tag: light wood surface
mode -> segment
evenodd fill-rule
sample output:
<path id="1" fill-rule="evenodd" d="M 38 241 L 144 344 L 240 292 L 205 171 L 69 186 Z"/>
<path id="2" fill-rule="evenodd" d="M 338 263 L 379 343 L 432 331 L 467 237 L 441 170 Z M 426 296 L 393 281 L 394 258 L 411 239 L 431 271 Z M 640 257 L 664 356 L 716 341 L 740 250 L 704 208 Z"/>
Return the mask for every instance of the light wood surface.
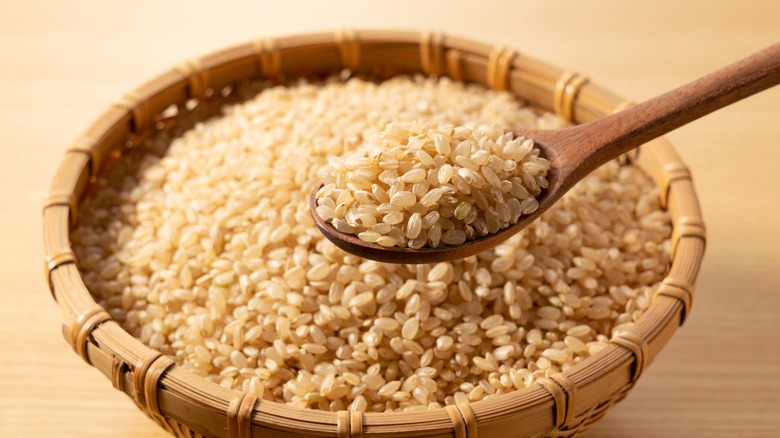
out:
<path id="1" fill-rule="evenodd" d="M 509 46 L 550 63 L 576 70 L 632 100 L 645 99 L 780 40 L 780 3 L 773 1 L 736 2 L 728 0 L 677 2 L 564 1 L 522 5 L 513 1 L 263 2 L 136 1 L 132 2 L 71 1 L 57 2 L 0 0 L 0 144 L 4 153 L 0 175 L 1 269 L 4 286 L 0 294 L 0 435 L 12 437 L 49 436 L 166 436 L 125 397 L 114 390 L 106 378 L 82 362 L 60 336 L 61 317 L 44 281 L 40 207 L 67 145 L 103 110 L 125 92 L 176 63 L 236 43 L 260 37 L 345 28 L 430 29 Z M 780 436 L 780 227 L 780 89 L 776 88 L 709 116 L 668 136 L 693 172 L 708 230 L 708 247 L 691 316 L 631 392 L 588 436 L 595 437 Z"/>

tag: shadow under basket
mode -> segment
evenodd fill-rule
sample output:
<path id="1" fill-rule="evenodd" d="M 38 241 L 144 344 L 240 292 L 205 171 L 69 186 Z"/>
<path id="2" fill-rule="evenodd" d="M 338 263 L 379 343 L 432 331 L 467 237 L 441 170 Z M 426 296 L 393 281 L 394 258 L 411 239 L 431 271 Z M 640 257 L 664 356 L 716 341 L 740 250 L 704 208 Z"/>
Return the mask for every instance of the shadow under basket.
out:
<path id="1" fill-rule="evenodd" d="M 623 397 L 689 314 L 696 279 L 705 249 L 705 231 L 690 173 L 667 142 L 659 138 L 627 156 L 644 170 L 660 188 L 661 205 L 669 211 L 673 226 L 670 270 L 658 289 L 651 305 L 632 330 L 613 339 L 605 349 L 575 366 L 527 388 L 477 402 L 426 411 L 381 413 L 331 412 L 295 408 L 222 387 L 190 373 L 159 352 L 149 348 L 122 329 L 93 298 L 81 278 L 68 236 L 76 220 L 79 201 L 100 170 L 121 158 L 126 147 L 177 121 L 170 114 L 176 107 L 179 115 L 200 110 L 234 92 L 237 84 L 260 79 L 272 81 L 337 73 L 344 69 L 378 78 L 405 73 L 421 73 L 481 84 L 493 89 L 510 91 L 536 107 L 551 110 L 573 123 L 585 123 L 625 108 L 631 104 L 587 80 L 586 76 L 547 65 L 508 48 L 490 46 L 442 34 L 387 31 L 343 31 L 255 41 L 214 53 L 175 67 L 141 86 L 104 112 L 67 151 L 44 207 L 45 271 L 53 295 L 64 315 L 63 334 L 85 361 L 107 375 L 114 387 L 130 396 L 145 413 L 174 435 L 188 437 L 459 437 L 570 437 L 586 431 Z"/>

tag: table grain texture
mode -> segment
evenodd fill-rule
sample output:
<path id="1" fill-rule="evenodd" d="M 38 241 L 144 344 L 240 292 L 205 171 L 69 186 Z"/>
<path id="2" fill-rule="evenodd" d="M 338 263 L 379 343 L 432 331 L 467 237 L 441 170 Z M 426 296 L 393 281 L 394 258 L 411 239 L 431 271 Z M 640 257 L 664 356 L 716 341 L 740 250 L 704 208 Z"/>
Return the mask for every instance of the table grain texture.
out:
<path id="1" fill-rule="evenodd" d="M 136 408 L 131 400 L 113 389 L 108 380 L 76 356 L 60 335 L 61 315 L 49 294 L 43 275 L 41 204 L 68 144 L 117 97 L 175 64 L 230 45 L 262 37 L 347 28 L 392 28 L 439 31 L 517 48 L 523 53 L 579 72 L 633 101 L 643 100 L 780 40 L 780 1 L 700 1 L 575 1 L 529 2 L 489 0 L 477 1 L 227 1 L 20 1 L 0 0 L 0 217 L 2 286 L 0 290 L 0 437 L 62 436 L 161 437 L 165 434 Z M 587 437 L 780 437 L 780 169 L 780 88 L 774 88 L 680 129 L 668 136 L 692 171 L 708 229 L 708 247 L 697 288 L 693 313 L 624 401 L 615 407 Z"/>

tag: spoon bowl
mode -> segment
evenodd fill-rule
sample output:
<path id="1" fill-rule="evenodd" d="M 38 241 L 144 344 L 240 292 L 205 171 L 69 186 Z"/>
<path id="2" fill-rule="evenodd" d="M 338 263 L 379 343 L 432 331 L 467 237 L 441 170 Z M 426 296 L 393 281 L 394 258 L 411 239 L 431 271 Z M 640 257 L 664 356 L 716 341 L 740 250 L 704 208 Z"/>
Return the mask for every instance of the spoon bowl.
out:
<path id="1" fill-rule="evenodd" d="M 780 83 L 780 42 L 752 55 L 678 88 L 619 112 L 592 122 L 558 130 L 545 131 L 541 130 L 514 131 L 515 135 L 533 139 L 542 156 L 551 163 L 547 176 L 548 186 L 536 198 L 540 205 L 533 213 L 521 216 L 518 222 L 496 232 L 455 246 L 443 245 L 435 248 L 427 247 L 417 249 L 383 246 L 361 240 L 357 235 L 340 232 L 318 215 L 316 194 L 322 185 L 315 188 L 310 197 L 310 210 L 314 221 L 325 237 L 345 251 L 364 258 L 389 263 L 431 263 L 461 259 L 494 247 L 526 227 L 544 213 L 581 179 L 603 164 L 645 143 L 712 112 Z"/>
<path id="2" fill-rule="evenodd" d="M 317 204 L 316 194 L 323 185 L 316 186 L 310 198 L 310 211 L 316 225 L 325 237 L 337 246 L 345 251 L 363 258 L 388 263 L 408 263 L 412 264 L 433 263 L 460 259 L 474 255 L 493 247 L 525 228 L 559 200 L 568 189 L 562 190 L 557 187 L 561 184 L 559 164 L 562 158 L 559 152 L 547 146 L 546 142 L 536 140 L 553 131 L 514 131 L 515 136 L 522 136 L 535 139 L 535 147 L 540 150 L 540 156 L 547 159 L 552 163 L 547 175 L 548 187 L 535 197 L 539 203 L 537 210 L 529 214 L 521 216 L 519 221 L 497 232 L 466 241 L 462 245 L 452 246 L 443 244 L 435 248 L 425 247 L 418 249 L 395 247 L 386 247 L 362 240 L 355 234 L 342 233 L 316 213 Z"/>

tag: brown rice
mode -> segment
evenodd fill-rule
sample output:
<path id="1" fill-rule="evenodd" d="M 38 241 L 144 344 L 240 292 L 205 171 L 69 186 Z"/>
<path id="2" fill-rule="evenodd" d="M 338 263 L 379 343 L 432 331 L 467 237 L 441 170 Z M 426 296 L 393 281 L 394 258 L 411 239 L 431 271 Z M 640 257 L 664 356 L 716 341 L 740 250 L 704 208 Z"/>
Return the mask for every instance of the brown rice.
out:
<path id="1" fill-rule="evenodd" d="M 486 398 L 528 386 L 537 379 L 568 368 L 600 350 L 614 333 L 629 328 L 649 305 L 653 290 L 669 267 L 669 217 L 659 208 L 657 190 L 638 168 L 611 162 L 586 178 L 535 224 L 492 250 L 457 262 L 428 265 L 387 265 L 347 255 L 322 237 L 310 218 L 306 201 L 329 157 L 346 156 L 374 132 L 384 130 L 390 122 L 407 123 L 424 119 L 439 124 L 478 126 L 491 123 L 520 128 L 560 128 L 561 120 L 526 109 L 509 94 L 441 79 L 399 77 L 379 84 L 357 79 L 270 87 L 245 103 L 225 108 L 223 116 L 197 125 L 169 145 L 164 133 L 144 146 L 153 152 L 126 157 L 82 206 L 79 225 L 71 235 L 85 282 L 96 298 L 126 330 L 151 347 L 162 351 L 196 374 L 224 386 L 257 394 L 261 398 L 314 409 L 372 411 L 425 409 Z M 442 242 L 461 238 L 452 229 L 441 233 Z"/>
<path id="2" fill-rule="evenodd" d="M 362 240 L 380 245 L 415 248 L 437 247 L 441 244 L 455 245 L 494 233 L 518 221 L 522 215 L 533 213 L 539 206 L 536 196 L 548 185 L 546 177 L 550 162 L 540 157 L 533 140 L 515 136 L 498 125 L 476 127 L 440 125 L 427 121 L 405 124 L 389 124 L 379 133 L 371 136 L 366 144 L 345 158 L 331 156 L 322 186 L 317 193 L 317 214 L 342 233 L 355 234 Z"/>

